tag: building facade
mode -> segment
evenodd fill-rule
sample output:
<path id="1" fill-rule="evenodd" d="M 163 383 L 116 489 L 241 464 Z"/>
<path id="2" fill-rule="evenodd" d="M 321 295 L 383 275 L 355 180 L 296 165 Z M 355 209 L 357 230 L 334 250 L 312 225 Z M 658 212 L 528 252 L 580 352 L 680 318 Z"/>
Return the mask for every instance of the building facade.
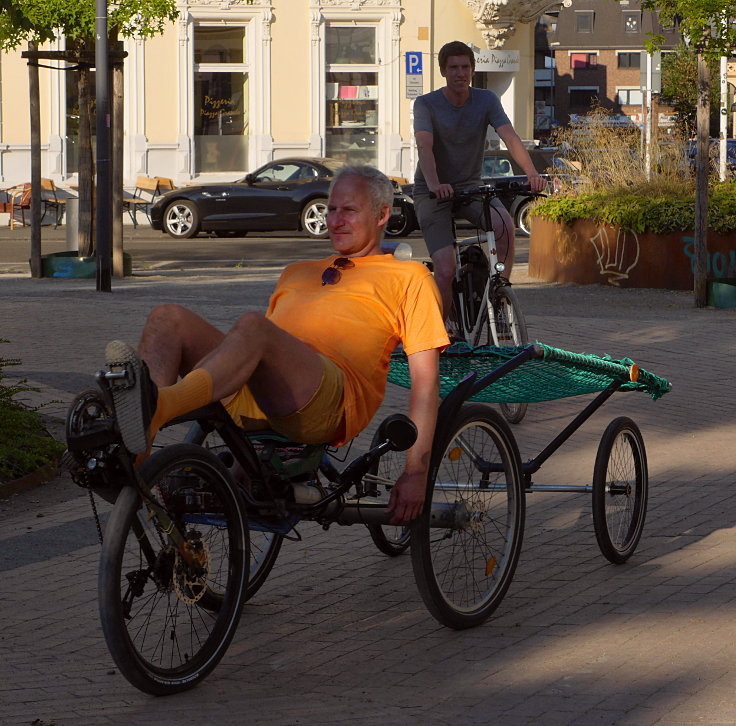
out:
<path id="1" fill-rule="evenodd" d="M 412 97 L 444 85 L 437 66 L 437 50 L 447 41 L 459 39 L 478 48 L 477 84 L 495 90 L 522 138 L 533 139 L 533 85 L 534 24 L 539 14 L 551 4 L 546 0 L 511 0 L 506 5 L 472 0 L 180 0 L 178 21 L 168 25 L 164 34 L 153 39 L 125 39 L 124 92 L 124 179 L 130 185 L 138 175 L 169 177 L 179 184 L 191 181 L 235 179 L 263 163 L 290 155 L 333 156 L 350 163 L 371 163 L 391 175 L 412 177 L 415 161 L 412 126 Z M 75 182 L 78 109 L 75 72 L 62 70 L 63 62 L 53 62 L 58 70 L 41 68 L 42 174 L 65 186 Z M 19 50 L 1 57 L 0 175 L 5 186 L 30 179 L 30 136 L 27 110 L 28 74 Z M 60 38 L 47 49 L 64 50 L 65 38 Z"/>
<path id="2" fill-rule="evenodd" d="M 587 113 L 595 103 L 619 116 L 622 122 L 644 123 L 643 56 L 645 43 L 652 34 L 660 34 L 664 37 L 663 52 L 674 49 L 682 38 L 676 28 L 662 26 L 653 12 L 642 10 L 640 0 L 574 0 L 573 4 L 543 14 L 537 24 L 535 46 L 535 136 L 544 138 L 555 124 L 565 125 L 577 115 Z M 672 128 L 673 120 L 670 108 L 662 107 L 655 110 L 653 125 L 665 130 Z"/>

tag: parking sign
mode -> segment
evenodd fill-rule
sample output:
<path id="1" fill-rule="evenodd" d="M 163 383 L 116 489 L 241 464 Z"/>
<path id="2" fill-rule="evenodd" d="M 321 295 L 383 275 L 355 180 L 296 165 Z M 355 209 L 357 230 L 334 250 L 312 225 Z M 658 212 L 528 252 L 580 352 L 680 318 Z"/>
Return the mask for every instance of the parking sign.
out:
<path id="1" fill-rule="evenodd" d="M 405 56 L 406 58 L 406 75 L 420 75 L 423 73 L 422 66 L 422 52 L 406 52 Z"/>

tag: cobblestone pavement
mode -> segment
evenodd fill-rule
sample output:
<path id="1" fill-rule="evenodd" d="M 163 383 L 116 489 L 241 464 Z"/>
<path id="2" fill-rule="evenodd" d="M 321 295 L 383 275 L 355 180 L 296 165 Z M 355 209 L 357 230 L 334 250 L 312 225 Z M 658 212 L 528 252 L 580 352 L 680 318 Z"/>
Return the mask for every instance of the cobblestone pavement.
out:
<path id="1" fill-rule="evenodd" d="M 616 394 L 538 473 L 536 483 L 590 483 L 597 444 L 608 421 L 624 413 L 639 422 L 648 450 L 651 488 L 647 521 L 640 547 L 626 566 L 609 565 L 596 548 L 589 494 L 531 494 L 520 566 L 505 600 L 485 626 L 458 632 L 439 627 L 426 610 L 415 587 L 408 554 L 391 560 L 378 553 L 362 526 L 323 529 L 309 524 L 299 527 L 303 540 L 287 543 L 268 581 L 246 608 L 235 640 L 217 670 L 195 690 L 160 700 L 140 694 L 115 671 L 101 635 L 96 604 L 97 537 L 87 498 L 66 477 L 0 501 L 0 611 L 0 723 L 69 726 L 203 723 L 232 724 L 460 724 L 672 726 L 736 724 L 735 663 L 736 532 L 730 496 L 736 469 L 733 386 L 735 310 L 694 310 L 690 294 L 662 291 L 545 285 L 529 281 L 521 264 L 514 270 L 531 337 L 573 351 L 626 356 L 673 382 L 673 391 L 656 403 L 641 394 Z M 243 309 L 263 307 L 277 269 L 142 274 L 115 284 L 113 294 L 95 293 L 93 281 L 35 280 L 0 274 L 0 336 L 12 341 L 0 347 L 3 356 L 23 359 L 19 372 L 42 389 L 36 400 L 58 400 L 47 411 L 60 419 L 71 397 L 90 382 L 110 337 L 136 340 L 146 312 L 155 303 L 169 300 L 191 305 L 224 328 Z M 583 398 L 531 405 L 525 421 L 514 429 L 524 460 L 533 457 L 583 405 Z M 392 387 L 382 413 L 401 409 L 406 394 Z"/>

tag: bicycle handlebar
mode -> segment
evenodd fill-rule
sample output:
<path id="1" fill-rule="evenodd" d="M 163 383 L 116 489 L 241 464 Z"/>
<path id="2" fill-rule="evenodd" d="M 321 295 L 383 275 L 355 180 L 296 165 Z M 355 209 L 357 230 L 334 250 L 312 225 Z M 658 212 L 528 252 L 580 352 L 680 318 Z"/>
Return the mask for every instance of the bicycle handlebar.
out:
<path id="1" fill-rule="evenodd" d="M 511 192 L 516 194 L 528 196 L 546 196 L 545 194 L 533 192 L 529 183 L 512 180 L 506 183 L 500 184 L 481 184 L 465 189 L 454 189 L 453 196 L 439 201 L 446 202 L 458 199 L 467 198 L 475 196 L 494 198 L 502 194 Z M 438 198 L 433 192 L 429 192 L 429 198 L 434 199 Z"/>

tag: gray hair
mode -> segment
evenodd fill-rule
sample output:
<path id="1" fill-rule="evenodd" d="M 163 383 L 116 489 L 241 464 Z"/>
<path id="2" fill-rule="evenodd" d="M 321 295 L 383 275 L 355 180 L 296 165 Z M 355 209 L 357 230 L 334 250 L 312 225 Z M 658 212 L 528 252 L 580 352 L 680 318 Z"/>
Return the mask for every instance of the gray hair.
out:
<path id="1" fill-rule="evenodd" d="M 393 184 L 386 175 L 374 167 L 366 165 L 354 165 L 341 167 L 335 174 L 330 185 L 329 191 L 331 195 L 334 186 L 341 177 L 353 176 L 364 180 L 368 186 L 371 205 L 377 214 L 380 212 L 383 206 L 391 207 L 393 202 L 394 190 Z"/>

